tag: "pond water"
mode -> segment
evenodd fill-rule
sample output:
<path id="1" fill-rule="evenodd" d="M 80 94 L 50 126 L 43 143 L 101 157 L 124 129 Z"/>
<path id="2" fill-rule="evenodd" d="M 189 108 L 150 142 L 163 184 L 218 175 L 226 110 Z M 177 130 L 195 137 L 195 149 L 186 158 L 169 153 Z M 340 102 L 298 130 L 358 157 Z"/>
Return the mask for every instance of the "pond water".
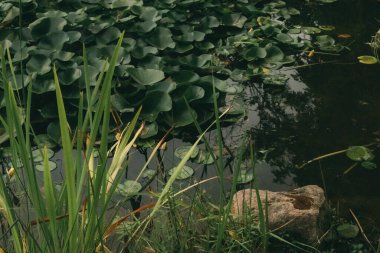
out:
<path id="1" fill-rule="evenodd" d="M 357 166 L 348 173 L 343 174 L 353 163 L 343 154 L 331 157 L 309 164 L 300 170 L 299 165 L 318 156 L 345 149 L 350 146 L 367 144 L 373 142 L 380 127 L 380 64 L 366 65 L 358 63 L 357 56 L 372 54 L 371 48 L 366 44 L 380 28 L 380 2 L 376 0 L 339 0 L 334 3 L 326 5 L 317 5 L 312 2 L 298 7 L 300 1 L 289 1 L 289 5 L 299 8 L 302 14 L 295 23 L 307 26 L 332 25 L 335 29 L 326 33 L 350 48 L 339 55 L 315 53 L 309 60 L 312 65 L 280 70 L 290 77 L 287 86 L 279 92 L 269 92 L 259 83 L 253 83 L 245 89 L 243 97 L 247 107 L 247 115 L 238 124 L 224 128 L 224 136 L 227 146 L 233 151 L 240 144 L 242 133 L 248 132 L 254 142 L 260 160 L 255 168 L 260 188 L 275 191 L 287 190 L 310 184 L 317 184 L 325 189 L 328 199 L 341 208 L 343 216 L 351 208 L 364 224 L 380 225 L 380 187 L 378 183 L 380 176 L 380 154 L 375 150 L 375 161 L 379 169 L 367 170 Z M 164 166 L 168 169 L 176 165 L 180 159 L 174 157 L 174 150 L 185 143 L 181 140 L 174 139 L 168 142 L 168 149 L 163 155 Z M 128 178 L 135 179 L 139 172 L 135 169 L 142 167 L 146 159 L 142 154 L 136 151 L 130 157 Z M 214 166 L 208 166 L 206 176 L 204 172 L 204 165 L 190 164 L 196 171 L 196 178 L 207 178 L 216 174 Z M 219 191 L 212 181 L 204 187 L 212 194 Z M 62 170 L 52 172 L 56 179 L 61 178 Z M 227 184 L 230 173 L 227 165 L 226 172 Z M 339 38 L 338 34 L 345 34 L 347 38 Z M 213 131 L 208 137 L 214 139 Z M 154 161 L 151 167 L 155 167 L 158 163 Z M 59 152 L 56 156 L 61 157 Z"/>
<path id="2" fill-rule="evenodd" d="M 357 166 L 348 173 L 343 174 L 353 163 L 343 154 L 327 158 L 310 164 L 301 169 L 297 166 L 317 156 L 346 149 L 350 146 L 372 143 L 376 136 L 376 131 L 380 130 L 380 65 L 365 65 L 358 63 L 357 57 L 361 55 L 372 55 L 371 48 L 366 44 L 380 27 L 380 2 L 373 0 L 340 0 L 332 4 L 321 6 L 306 4 L 301 7 L 301 13 L 309 13 L 296 21 L 306 25 L 332 25 L 336 29 L 327 33 L 332 36 L 341 44 L 349 46 L 350 50 L 344 51 L 341 56 L 316 54 L 310 60 L 313 66 L 284 70 L 289 79 L 287 87 L 281 92 L 271 95 L 263 90 L 262 84 L 254 84 L 246 88 L 244 99 L 248 108 L 248 116 L 239 124 L 225 129 L 224 133 L 227 144 L 233 148 L 238 145 L 242 132 L 251 132 L 257 148 L 266 154 L 266 159 L 258 163 L 256 170 L 260 188 L 277 191 L 290 189 L 309 184 L 317 184 L 324 188 L 329 199 L 340 208 L 343 216 L 351 208 L 362 222 L 380 226 L 380 185 L 378 181 L 380 177 L 380 163 L 377 155 L 375 161 L 379 168 L 374 170 L 367 170 Z M 184 144 L 179 140 L 169 141 L 167 155 L 164 159 L 165 167 L 173 166 L 179 161 L 172 155 L 175 148 Z M 131 158 L 130 168 L 138 168 L 144 162 L 140 154 L 135 153 Z M 199 177 L 204 166 L 193 165 Z M 351 38 L 339 38 L 338 34 L 349 34 Z M 208 167 L 209 176 L 215 174 L 213 167 Z M 217 191 L 211 182 L 207 190 Z M 135 177 L 132 170 L 131 178 Z"/>

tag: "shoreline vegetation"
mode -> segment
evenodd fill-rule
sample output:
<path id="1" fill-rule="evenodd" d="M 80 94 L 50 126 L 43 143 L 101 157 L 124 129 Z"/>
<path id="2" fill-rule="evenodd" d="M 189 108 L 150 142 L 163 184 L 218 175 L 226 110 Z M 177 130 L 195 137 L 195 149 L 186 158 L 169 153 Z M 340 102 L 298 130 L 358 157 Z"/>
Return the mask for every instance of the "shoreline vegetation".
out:
<path id="1" fill-rule="evenodd" d="M 327 232 L 316 243 L 310 244 L 293 233 L 270 228 L 268 195 L 260 191 L 256 168 L 259 153 L 249 132 L 242 135 L 236 148 L 231 150 L 224 145 L 223 127 L 237 122 L 248 114 L 241 96 L 245 87 L 256 82 L 266 86 L 262 89 L 269 94 L 282 92 L 289 78 L 281 71 L 282 67 L 299 68 L 316 64 L 309 60 L 316 54 L 336 56 L 349 49 L 328 35 L 329 27 L 295 25 L 290 21 L 293 16 L 301 15 L 300 11 L 281 1 L 179 1 L 173 0 L 157 1 L 119 0 L 99 1 L 7 1 L 0 3 L 0 40 L 1 74 L 0 142 L 2 146 L 2 177 L 0 184 L 0 252 L 186 252 L 341 252 L 380 252 L 380 244 L 364 231 L 358 218 L 351 209 L 352 220 L 343 219 L 328 202 Z M 376 141 L 368 146 L 351 146 L 344 150 L 314 158 L 301 167 L 342 153 L 362 168 L 375 169 L 374 154 Z M 240 219 L 234 219 L 231 213 L 235 193 L 244 188 L 251 189 L 256 198 L 257 212 L 246 211 Z M 163 169 L 163 156 L 167 139 L 174 137 L 183 137 L 192 131 L 192 144 L 176 148 L 172 155 L 180 161 L 170 170 Z M 134 179 L 128 177 L 130 155 L 137 149 L 144 149 L 147 158 Z M 283 193 L 301 210 L 313 202 L 309 197 Z M 193 177 L 195 172 L 188 162 L 197 163 L 203 172 L 200 178 Z M 58 147 L 62 153 L 61 167 L 52 159 Z M 211 183 L 216 190 L 216 196 L 210 196 L 203 186 Z M 42 130 L 35 128 L 34 119 L 46 122 Z M 60 183 L 51 175 L 54 169 L 60 170 Z M 216 176 L 207 177 L 207 168 L 212 165 Z M 377 34 L 371 43 L 374 49 L 374 56 L 378 57 L 375 45 Z M 205 135 L 213 131 L 213 142 Z M 335 2 L 319 0 L 315 4 Z M 231 169 L 226 173 L 227 163 Z"/>

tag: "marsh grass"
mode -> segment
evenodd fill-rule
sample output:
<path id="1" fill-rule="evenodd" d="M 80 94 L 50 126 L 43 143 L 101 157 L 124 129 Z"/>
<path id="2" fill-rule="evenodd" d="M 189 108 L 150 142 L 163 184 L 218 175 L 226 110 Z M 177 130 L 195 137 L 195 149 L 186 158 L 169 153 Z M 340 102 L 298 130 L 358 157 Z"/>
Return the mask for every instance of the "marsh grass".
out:
<path id="1" fill-rule="evenodd" d="M 137 110 L 132 120 L 122 132 L 116 143 L 110 149 L 107 138 L 110 132 L 110 100 L 113 74 L 123 37 L 123 33 L 116 46 L 106 72 L 104 67 L 93 89 L 90 89 L 87 67 L 87 59 L 85 46 L 83 52 L 85 84 L 86 95 L 80 94 L 78 118 L 76 128 L 72 131 L 68 122 L 59 81 L 54 67 L 55 94 L 58 110 L 63 156 L 63 167 L 64 181 L 62 189 L 57 189 L 50 172 L 47 147 L 40 148 L 44 168 L 42 185 L 37 178 L 35 165 L 31 156 L 32 148 L 31 137 L 35 135 L 30 122 L 31 114 L 32 84 L 28 86 L 24 122 L 19 115 L 20 98 L 12 89 L 11 80 L 15 81 L 13 65 L 9 50 L 0 48 L 1 58 L 1 81 L 5 92 L 6 118 L 0 117 L 1 122 L 8 133 L 15 181 L 13 188 L 10 187 L 10 177 L 5 176 L 0 182 L 0 211 L 6 228 L 2 233 L 2 240 L 9 239 L 4 247 L 10 252 L 22 253 L 28 252 L 112 252 L 111 249 L 127 250 L 131 252 L 190 252 L 268 252 L 269 237 L 275 238 L 292 245 L 268 230 L 268 211 L 265 199 L 258 202 L 259 216 L 257 222 L 247 213 L 242 222 L 234 220 L 230 214 L 233 195 L 237 190 L 239 173 L 247 154 L 252 167 L 255 168 L 254 149 L 247 136 L 243 137 L 234 158 L 233 172 L 229 179 L 231 189 L 226 193 L 224 166 L 222 130 L 220 121 L 229 110 L 219 113 L 216 99 L 214 103 L 215 120 L 204 131 L 194 116 L 194 124 L 200 135 L 183 159 L 179 162 L 171 176 L 167 178 L 158 193 L 148 194 L 153 201 L 140 207 L 133 211 L 124 215 L 118 212 L 125 201 L 115 203 L 113 199 L 118 185 L 127 171 L 128 155 L 144 126 L 138 126 L 138 119 L 141 109 Z M 193 151 L 202 141 L 215 162 L 217 176 L 197 181 L 182 189 L 175 188 L 175 181 L 190 158 Z M 202 185 L 210 182 L 219 187 L 219 198 L 216 202 L 203 190 Z M 136 181 L 140 178 L 159 150 L 166 135 L 153 150 L 139 174 Z M 216 127 L 217 156 L 212 149 L 213 144 L 205 138 L 205 133 Z M 100 140 L 99 157 L 96 162 L 94 157 L 95 143 Z M 19 207 L 14 200 L 13 191 L 19 194 L 22 203 Z M 85 99 L 88 106 L 95 108 L 94 112 L 84 109 Z M 21 168 L 16 167 L 19 158 L 22 164 Z M 4 50 L 7 54 L 9 64 L 7 65 Z M 251 187 L 257 187 L 257 179 Z"/>

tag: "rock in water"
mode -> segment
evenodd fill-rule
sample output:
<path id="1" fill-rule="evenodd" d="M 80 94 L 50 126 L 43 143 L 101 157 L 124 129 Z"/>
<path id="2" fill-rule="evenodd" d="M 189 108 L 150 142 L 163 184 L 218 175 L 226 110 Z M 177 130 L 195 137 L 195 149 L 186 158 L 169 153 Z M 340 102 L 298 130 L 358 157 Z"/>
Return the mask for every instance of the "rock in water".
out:
<path id="1" fill-rule="evenodd" d="M 267 195 L 268 215 L 269 228 L 272 230 L 280 228 L 280 230 L 296 234 L 311 243 L 317 241 L 318 237 L 321 233 L 321 222 L 324 215 L 322 211 L 325 202 L 325 198 L 323 189 L 315 185 L 309 185 L 286 192 L 274 192 L 262 190 L 258 190 L 262 204 L 265 205 L 266 194 Z M 244 217 L 247 211 L 251 211 L 254 217 L 258 217 L 258 207 L 255 189 L 246 189 L 237 192 L 233 198 L 231 213 L 235 218 Z"/>

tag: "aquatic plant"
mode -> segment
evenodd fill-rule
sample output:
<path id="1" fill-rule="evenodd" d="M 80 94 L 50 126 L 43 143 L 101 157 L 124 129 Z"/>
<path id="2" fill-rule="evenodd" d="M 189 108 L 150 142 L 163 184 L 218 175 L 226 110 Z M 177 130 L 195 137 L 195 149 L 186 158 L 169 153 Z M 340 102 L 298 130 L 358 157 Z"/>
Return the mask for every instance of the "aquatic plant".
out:
<path id="1" fill-rule="evenodd" d="M 314 37 L 323 31 L 316 27 L 288 26 L 287 20 L 300 13 L 296 8 L 287 7 L 285 1 L 242 1 L 234 2 L 221 0 L 205 1 L 141 1 L 137 0 L 119 1 L 81 1 L 77 0 L 43 1 L 29 0 L 21 2 L 6 0 L 0 3 L 0 25 L 2 29 L 0 40 L 3 47 L 8 47 L 14 63 L 15 79 L 12 83 L 13 90 L 19 91 L 31 84 L 33 95 L 33 111 L 39 113 L 40 117 L 48 121 L 47 134 L 39 137 L 50 144 L 59 143 L 59 136 L 55 135 L 58 125 L 58 111 L 55 102 L 39 103 L 56 89 L 52 77 L 53 63 L 56 67 L 69 121 L 75 122 L 81 91 L 85 97 L 90 96 L 99 75 L 109 67 L 105 61 L 112 56 L 113 44 L 124 30 L 125 34 L 116 63 L 112 84 L 111 102 L 115 117 L 114 126 L 119 126 L 118 114 L 130 119 L 141 105 L 140 119 L 147 122 L 141 138 L 148 144 L 171 127 L 175 127 L 177 135 L 181 128 L 192 124 L 194 112 L 200 124 L 209 122 L 213 117 L 213 83 L 215 83 L 217 100 L 220 107 L 233 105 L 234 109 L 229 112 L 229 120 L 234 121 L 244 114 L 244 108 L 236 95 L 242 91 L 245 83 L 257 79 L 262 79 L 266 86 L 285 86 L 287 79 L 276 71 L 282 66 L 295 64 L 298 53 L 316 47 L 330 52 L 342 51 L 343 47 L 336 44 L 333 38 L 325 35 L 317 37 L 314 43 L 304 39 L 306 34 Z M 87 62 L 83 57 L 82 43 L 87 46 Z M 85 79 L 90 83 L 90 87 L 83 86 Z M 90 108 L 84 99 L 84 110 Z M 191 106 L 186 107 L 184 96 Z M 99 97 L 94 97 L 94 104 L 98 102 Z"/>

